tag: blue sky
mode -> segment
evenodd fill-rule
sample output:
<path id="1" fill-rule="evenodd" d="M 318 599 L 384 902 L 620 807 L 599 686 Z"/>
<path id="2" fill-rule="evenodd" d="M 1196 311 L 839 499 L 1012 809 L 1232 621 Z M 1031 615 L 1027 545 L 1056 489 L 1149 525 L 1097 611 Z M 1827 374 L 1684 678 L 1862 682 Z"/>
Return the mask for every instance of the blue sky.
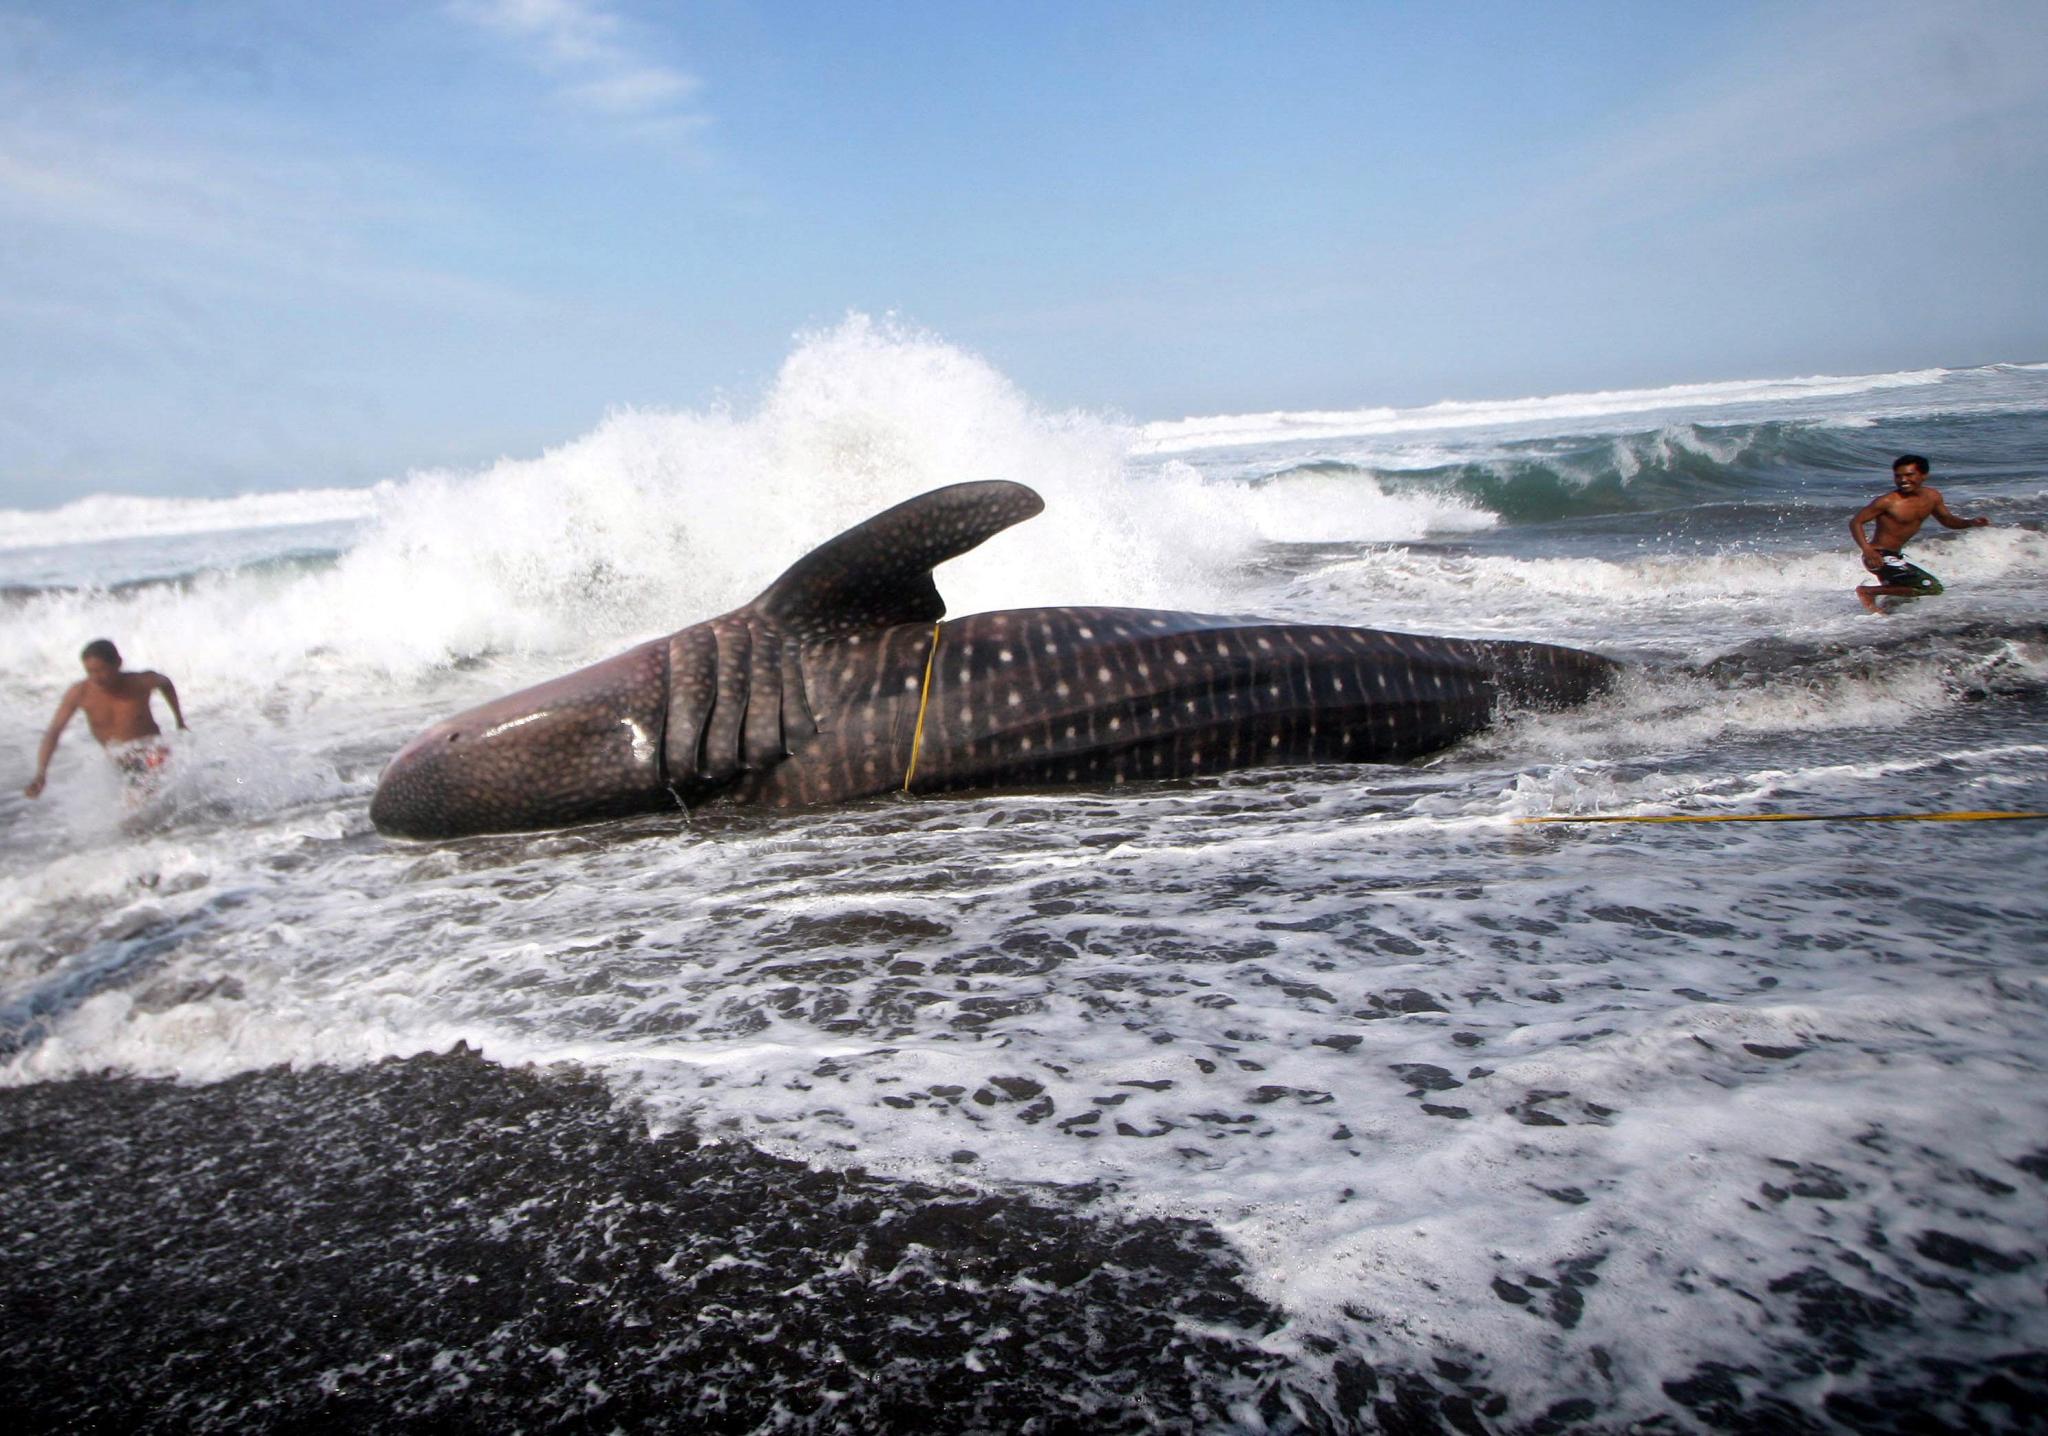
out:
<path id="1" fill-rule="evenodd" d="M 1279 408 L 1308 409 L 2048 357 L 2048 8 L 2037 4 L 768 4 L 545 0 L 0 3 L 0 506 L 47 506 L 94 492 L 217 493 L 354 483 L 538 449 L 588 430 L 610 406 L 695 407 L 759 393 L 800 334 L 860 312 L 889 315 L 984 356 L 1041 403 L 1152 418 Z"/>

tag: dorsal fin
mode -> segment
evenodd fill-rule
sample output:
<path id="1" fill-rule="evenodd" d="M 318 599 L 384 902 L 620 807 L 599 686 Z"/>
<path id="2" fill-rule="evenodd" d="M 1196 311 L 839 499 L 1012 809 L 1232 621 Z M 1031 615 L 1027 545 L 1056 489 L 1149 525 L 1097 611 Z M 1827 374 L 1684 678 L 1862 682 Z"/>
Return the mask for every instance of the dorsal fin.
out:
<path id="1" fill-rule="evenodd" d="M 969 551 L 997 533 L 1043 510 L 1043 500 L 1030 488 L 1003 480 L 955 484 L 912 498 L 839 535 L 801 558 L 748 607 L 801 641 L 831 637 L 907 622 L 935 622 L 946 610 L 931 573 L 936 565 Z"/>

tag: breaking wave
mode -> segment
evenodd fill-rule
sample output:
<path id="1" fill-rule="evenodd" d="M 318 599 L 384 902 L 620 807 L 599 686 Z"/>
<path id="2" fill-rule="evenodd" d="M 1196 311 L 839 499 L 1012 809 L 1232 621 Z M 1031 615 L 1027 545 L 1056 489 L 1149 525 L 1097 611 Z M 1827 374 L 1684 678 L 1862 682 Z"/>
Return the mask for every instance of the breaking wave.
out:
<path id="1" fill-rule="evenodd" d="M 1262 543 L 1275 539 L 1403 541 L 1490 523 L 1457 496 L 1385 495 L 1376 505 L 1334 504 L 1314 484 L 1273 492 L 1207 479 L 1182 465 L 1135 469 L 1129 428 L 1093 414 L 1043 410 L 982 359 L 926 336 L 856 317 L 800 343 L 753 410 L 617 411 L 586 435 L 530 458 L 504 460 L 477 471 L 428 471 L 364 491 L 316 491 L 228 500 L 90 499 L 47 514 L 0 514 L 0 544 L 87 544 L 102 563 L 119 536 L 152 535 L 147 583 L 89 580 L 51 557 L 46 579 L 15 586 L 0 614 L 0 684 L 68 671 L 85 636 L 114 632 L 134 661 L 197 677 L 217 693 L 313 675 L 411 679 L 479 656 L 583 654 L 691 622 L 747 601 L 807 548 L 893 504 L 945 483 L 1005 478 L 1044 493 L 1047 512 L 943 570 L 939 579 L 953 611 L 1074 601 L 1213 607 L 1228 600 L 1236 572 Z M 239 532 L 316 522 L 356 524 L 339 558 L 279 564 L 202 551 L 163 570 L 167 539 L 232 524 Z"/>

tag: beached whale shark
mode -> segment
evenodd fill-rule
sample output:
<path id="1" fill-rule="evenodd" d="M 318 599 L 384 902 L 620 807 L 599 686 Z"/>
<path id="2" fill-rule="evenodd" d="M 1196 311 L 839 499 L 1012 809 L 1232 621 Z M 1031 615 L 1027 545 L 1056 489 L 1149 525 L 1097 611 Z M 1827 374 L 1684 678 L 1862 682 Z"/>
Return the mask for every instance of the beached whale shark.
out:
<path id="1" fill-rule="evenodd" d="M 1560 706 L 1580 702 L 1606 685 L 1617 666 L 1601 656 L 1547 644 L 1415 636 L 1357 628 L 1114 608 L 1060 607 L 985 613 L 948 620 L 931 570 L 1044 508 L 1036 492 L 1012 482 L 973 482 L 938 489 L 892 508 L 814 549 L 749 605 L 435 724 L 408 743 L 384 769 L 369 810 L 380 832 L 419 839 L 535 829 L 719 799 L 792 808 L 885 793 L 1114 785 L 1269 765 L 1401 761 L 1440 749 L 1490 723 L 1499 705 Z"/>

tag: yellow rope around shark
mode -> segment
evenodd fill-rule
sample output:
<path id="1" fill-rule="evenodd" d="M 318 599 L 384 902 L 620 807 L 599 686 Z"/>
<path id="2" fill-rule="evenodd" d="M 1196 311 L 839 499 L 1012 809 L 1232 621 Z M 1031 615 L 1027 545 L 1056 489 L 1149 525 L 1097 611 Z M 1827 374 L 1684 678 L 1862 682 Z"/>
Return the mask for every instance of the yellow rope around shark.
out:
<path id="1" fill-rule="evenodd" d="M 931 681 L 943 620 L 934 624 L 931 643 L 926 662 L 910 756 L 902 786 L 902 792 L 909 792 L 917 767 L 931 685 Z"/>
<path id="2" fill-rule="evenodd" d="M 1516 824 L 1596 823 L 1681 824 L 1748 822 L 1980 822 L 2042 820 L 2048 819 L 2048 812 L 1987 810 L 1920 813 L 1782 813 L 1703 815 L 1555 815 L 1520 817 L 1510 820 Z"/>

